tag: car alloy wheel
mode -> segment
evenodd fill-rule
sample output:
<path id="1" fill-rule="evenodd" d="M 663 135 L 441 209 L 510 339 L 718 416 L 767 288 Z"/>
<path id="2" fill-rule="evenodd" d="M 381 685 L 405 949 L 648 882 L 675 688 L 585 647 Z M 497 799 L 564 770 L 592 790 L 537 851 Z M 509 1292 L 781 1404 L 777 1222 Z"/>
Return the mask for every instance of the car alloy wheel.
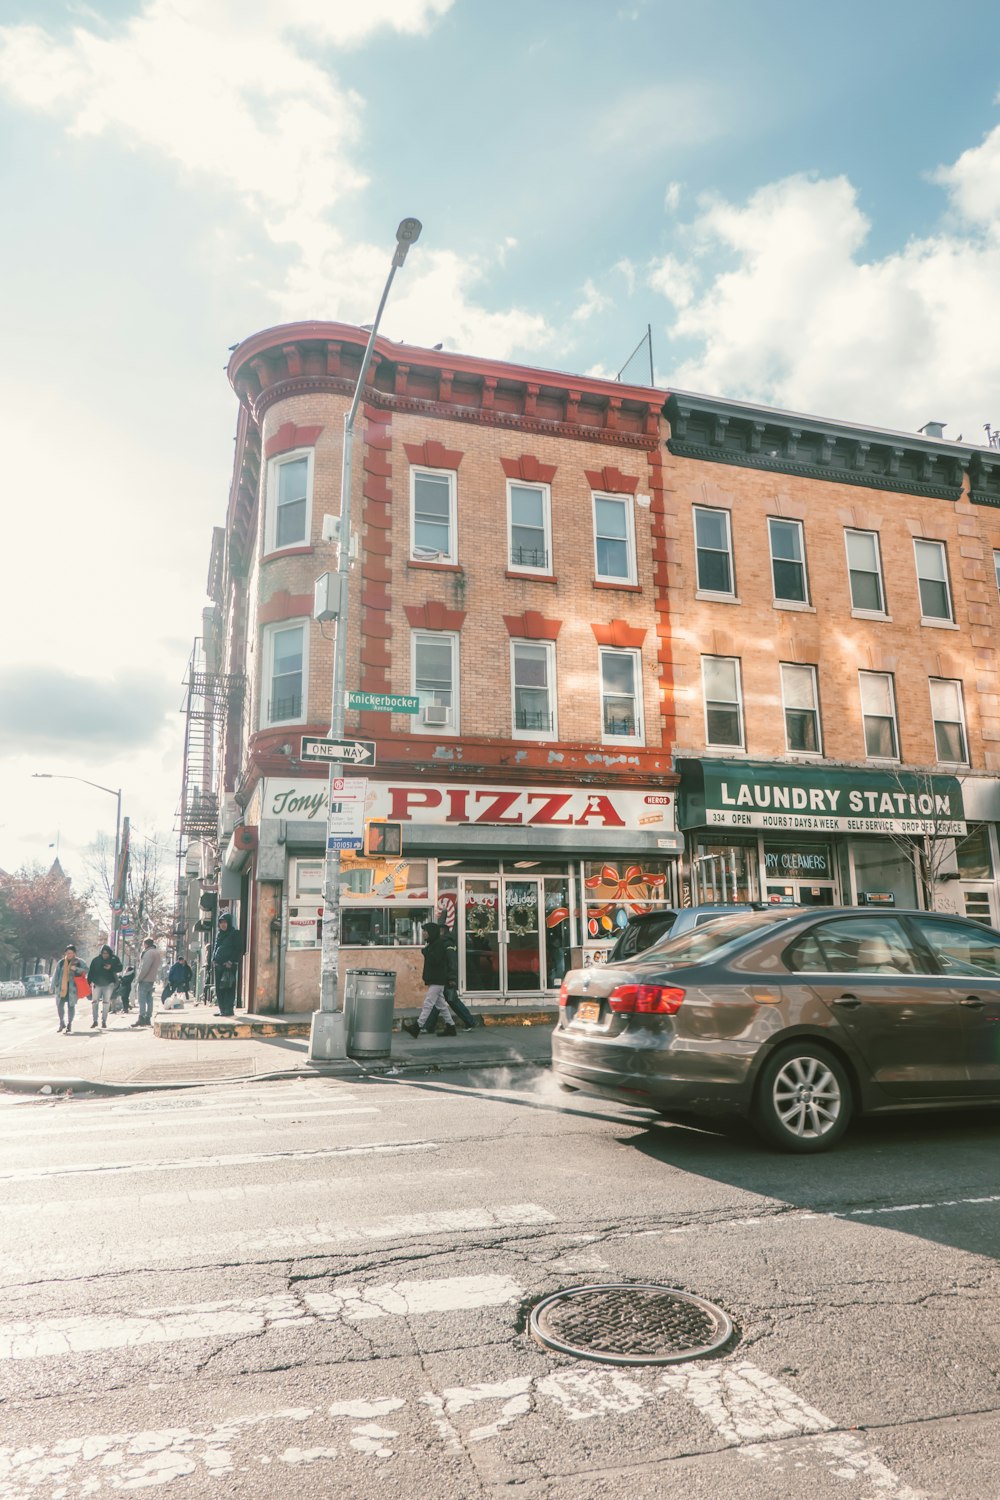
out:
<path id="1" fill-rule="evenodd" d="M 850 1120 L 853 1109 L 851 1085 L 844 1069 L 837 1059 L 823 1048 L 800 1044 L 782 1050 L 769 1059 L 762 1070 L 756 1095 L 755 1121 L 762 1134 L 781 1149 L 802 1153 L 818 1152 L 829 1148 L 842 1136 Z"/>

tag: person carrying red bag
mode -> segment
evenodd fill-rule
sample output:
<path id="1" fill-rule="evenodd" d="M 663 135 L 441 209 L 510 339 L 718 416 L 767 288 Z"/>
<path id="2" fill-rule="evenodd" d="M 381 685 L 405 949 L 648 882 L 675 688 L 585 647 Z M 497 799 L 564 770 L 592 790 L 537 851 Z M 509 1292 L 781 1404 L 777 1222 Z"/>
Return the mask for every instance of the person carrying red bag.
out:
<path id="1" fill-rule="evenodd" d="M 70 1034 L 80 991 L 79 980 L 89 993 L 86 966 L 78 959 L 75 945 L 68 944 L 62 959 L 57 963 L 53 976 L 53 992 L 56 998 L 59 1021 L 58 1032 Z"/>

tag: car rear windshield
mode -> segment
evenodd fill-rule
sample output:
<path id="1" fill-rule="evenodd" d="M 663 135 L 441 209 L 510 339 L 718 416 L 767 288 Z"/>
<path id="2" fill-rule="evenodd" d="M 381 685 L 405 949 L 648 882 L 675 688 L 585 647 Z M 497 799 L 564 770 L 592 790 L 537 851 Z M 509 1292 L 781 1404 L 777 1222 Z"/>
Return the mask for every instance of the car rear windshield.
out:
<path id="1" fill-rule="evenodd" d="M 674 938 L 666 938 L 655 947 L 655 959 L 670 966 L 700 962 L 708 958 L 715 958 L 731 946 L 771 925 L 780 918 L 775 912 L 764 910 L 717 917 L 705 925 Z M 652 950 L 648 956 L 654 957 Z"/>

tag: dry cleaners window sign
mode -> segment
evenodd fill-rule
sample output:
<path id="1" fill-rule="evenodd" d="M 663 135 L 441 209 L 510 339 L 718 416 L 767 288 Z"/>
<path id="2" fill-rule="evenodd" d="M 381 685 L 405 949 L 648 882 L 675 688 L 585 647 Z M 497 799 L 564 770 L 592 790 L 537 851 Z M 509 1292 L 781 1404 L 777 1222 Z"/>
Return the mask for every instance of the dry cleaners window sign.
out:
<path id="1" fill-rule="evenodd" d="M 611 788 L 566 788 L 421 782 L 368 782 L 365 817 L 421 825 L 475 824 L 510 826 L 672 832 L 675 827 L 673 794 Z M 324 780 L 267 779 L 262 800 L 261 818 L 325 823 L 328 790 Z"/>
<path id="2" fill-rule="evenodd" d="M 682 764 L 682 826 L 710 826 L 770 830 L 918 835 L 966 835 L 961 785 L 953 776 L 922 776 L 836 769 L 807 771 L 771 765 L 712 762 L 686 762 Z"/>

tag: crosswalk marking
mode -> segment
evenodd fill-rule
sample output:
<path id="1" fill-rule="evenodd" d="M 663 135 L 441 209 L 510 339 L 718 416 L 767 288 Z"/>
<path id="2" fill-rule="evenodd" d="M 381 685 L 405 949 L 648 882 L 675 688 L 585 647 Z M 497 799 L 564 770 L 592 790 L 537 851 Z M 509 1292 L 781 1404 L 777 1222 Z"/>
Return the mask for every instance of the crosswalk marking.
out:
<path id="1" fill-rule="evenodd" d="M 252 1122 L 285 1121 L 305 1121 L 345 1115 L 377 1114 L 381 1112 L 378 1106 L 358 1106 L 329 1109 L 313 1109 L 305 1106 L 301 1109 L 272 1112 L 241 1109 L 239 1117 L 242 1131 Z M 26 1127 L 19 1130 L 0 1129 L 0 1141 L 19 1142 L 29 1145 L 37 1139 L 65 1136 L 74 1138 L 80 1135 L 98 1133 L 107 1134 L 115 1128 L 109 1123 L 74 1123 L 56 1127 L 43 1127 L 33 1130 Z M 207 1124 L 232 1125 L 233 1116 L 231 1110 L 225 1114 L 197 1114 L 185 1118 L 183 1125 L 201 1126 Z M 164 1130 L 164 1120 L 160 1117 L 128 1121 L 128 1133 L 143 1130 Z M 208 1138 L 189 1135 L 185 1128 L 184 1139 L 204 1139 Z M 173 1129 L 177 1126 L 176 1118 L 171 1117 L 170 1124 Z"/>
<path id="2" fill-rule="evenodd" d="M 91 1315 L 0 1323 L 0 1360 L 21 1360 L 206 1338 L 225 1338 L 260 1335 L 271 1330 L 318 1321 L 343 1321 L 352 1323 L 393 1316 L 414 1316 L 503 1306 L 522 1299 L 523 1289 L 508 1276 L 486 1275 L 429 1280 L 406 1280 L 372 1286 L 341 1286 L 334 1292 L 306 1292 L 300 1297 L 292 1293 L 245 1299 L 235 1299 L 162 1309 L 140 1309 L 123 1316 Z"/>
<path id="3" fill-rule="evenodd" d="M 397 1456 L 403 1434 L 435 1432 L 442 1452 L 461 1455 L 536 1417 L 549 1432 L 564 1424 L 586 1423 L 591 1464 L 612 1430 L 617 1451 L 628 1442 L 629 1418 L 671 1398 L 692 1405 L 706 1425 L 705 1451 L 715 1451 L 719 1437 L 745 1461 L 779 1476 L 785 1494 L 843 1489 L 845 1500 L 878 1493 L 882 1500 L 928 1500 L 925 1494 L 902 1481 L 853 1431 L 839 1431 L 832 1421 L 770 1375 L 743 1359 L 653 1370 L 631 1371 L 574 1364 L 547 1374 L 485 1380 L 467 1386 L 341 1399 L 324 1406 L 292 1406 L 225 1418 L 211 1425 L 102 1433 L 21 1447 L 0 1447 L 0 1498 L 19 1500 L 46 1485 L 73 1483 L 80 1494 L 153 1487 L 195 1474 L 214 1480 L 248 1464 L 327 1465 L 332 1483 L 348 1464 Z"/>
<path id="4" fill-rule="evenodd" d="M 441 1143 L 426 1141 L 400 1141 L 394 1142 L 347 1145 L 324 1148 L 252 1153 L 240 1153 L 199 1158 L 193 1157 L 142 1162 L 107 1163 L 103 1162 L 42 1167 L 23 1167 L 0 1173 L 0 1181 L 13 1183 L 89 1174 L 98 1175 L 143 1174 L 164 1171 L 192 1171 L 279 1162 L 290 1165 L 296 1162 L 357 1155 L 375 1155 L 438 1150 Z"/>

